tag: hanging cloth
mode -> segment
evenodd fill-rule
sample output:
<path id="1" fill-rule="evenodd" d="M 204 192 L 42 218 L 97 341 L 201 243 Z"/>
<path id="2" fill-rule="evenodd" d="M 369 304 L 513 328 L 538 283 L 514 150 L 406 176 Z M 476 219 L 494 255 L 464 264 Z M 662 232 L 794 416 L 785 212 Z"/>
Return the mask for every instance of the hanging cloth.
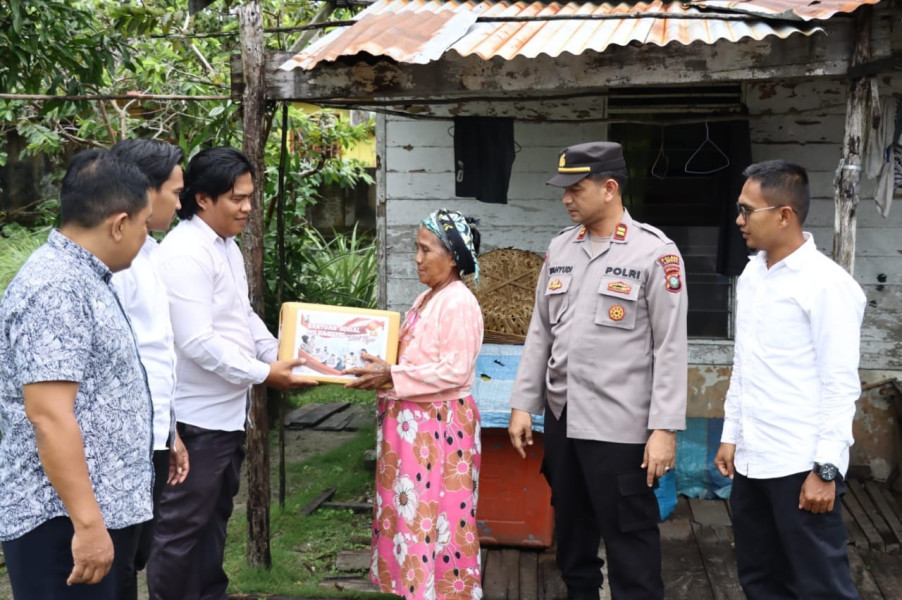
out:
<path id="1" fill-rule="evenodd" d="M 459 197 L 474 197 L 482 202 L 506 204 L 510 177 L 515 156 L 514 123 L 513 118 L 479 117 L 454 117 L 455 195 Z"/>
<path id="2" fill-rule="evenodd" d="M 902 182 L 902 147 L 900 139 L 902 134 L 902 104 L 893 95 L 879 99 L 881 117 L 878 127 L 870 131 L 865 160 L 866 175 L 877 180 L 875 200 L 878 211 L 884 218 L 888 217 L 896 187 Z"/>

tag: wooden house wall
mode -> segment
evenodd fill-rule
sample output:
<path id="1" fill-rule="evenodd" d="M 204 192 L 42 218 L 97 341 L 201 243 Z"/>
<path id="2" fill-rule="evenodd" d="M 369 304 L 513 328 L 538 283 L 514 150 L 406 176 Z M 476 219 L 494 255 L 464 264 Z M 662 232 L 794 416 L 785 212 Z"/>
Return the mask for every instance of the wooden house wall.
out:
<path id="1" fill-rule="evenodd" d="M 562 146 L 605 137 L 604 123 L 550 123 L 517 120 L 514 134 L 519 147 L 513 168 L 507 205 L 486 204 L 473 199 L 455 198 L 452 122 L 447 120 L 417 120 L 388 115 L 380 122 L 382 165 L 379 189 L 384 200 L 385 255 L 385 304 L 392 310 L 405 310 L 421 288 L 413 262 L 413 240 L 419 220 L 435 208 L 455 208 L 482 220 L 483 251 L 510 246 L 543 253 L 551 236 L 571 222 L 560 204 L 560 191 L 545 185 Z M 843 79 L 824 78 L 783 82 L 759 82 L 745 85 L 744 98 L 749 114 L 753 161 L 782 158 L 800 163 L 808 169 L 811 177 L 812 205 L 806 228 L 814 234 L 818 248 L 828 253 L 832 250 L 833 226 L 833 178 L 840 152 L 844 121 L 846 84 Z M 902 274 L 902 203 L 897 203 L 886 220 L 877 213 L 873 199 L 874 181 L 863 177 L 859 210 L 855 277 L 867 292 L 869 303 L 862 335 L 862 368 L 882 373 L 902 371 Z M 730 365 L 733 347 L 729 342 L 693 340 L 690 361 L 696 364 Z M 902 76 L 880 78 L 880 93 L 902 93 Z"/>
<path id="2" fill-rule="evenodd" d="M 813 233 L 818 248 L 829 254 L 832 250 L 834 218 L 833 180 L 840 153 L 843 132 L 847 81 L 823 78 L 790 82 L 748 83 L 745 92 L 745 103 L 749 110 L 753 157 L 756 161 L 782 157 L 797 162 L 809 169 L 812 204 L 805 228 Z M 857 235 L 854 274 L 869 299 L 862 331 L 862 370 L 902 372 L 902 256 L 902 194 L 897 193 L 897 199 L 887 219 L 879 215 L 873 198 L 875 181 L 863 175 L 857 214 Z M 902 75 L 879 77 L 879 92 L 884 95 L 902 93 Z"/>

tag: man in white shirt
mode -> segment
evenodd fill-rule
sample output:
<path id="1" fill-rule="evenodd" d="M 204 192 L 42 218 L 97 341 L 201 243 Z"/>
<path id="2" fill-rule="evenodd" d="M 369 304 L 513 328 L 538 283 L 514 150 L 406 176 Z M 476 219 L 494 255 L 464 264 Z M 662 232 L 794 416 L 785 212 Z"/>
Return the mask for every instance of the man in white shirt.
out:
<path id="1" fill-rule="evenodd" d="M 243 258 L 234 238 L 241 232 L 250 213 L 255 171 L 246 156 L 235 149 L 222 147 L 200 151 L 190 162 L 186 171 L 178 224 L 161 243 L 157 265 L 168 290 L 177 357 L 176 390 L 174 396 L 178 418 L 178 431 L 191 456 L 191 470 L 183 485 L 164 488 L 148 569 L 148 584 L 152 600 L 225 600 L 228 579 L 222 568 L 227 523 L 233 508 L 233 497 L 238 492 L 240 467 L 244 456 L 245 425 L 251 385 L 263 383 L 281 390 L 316 384 L 291 372 L 304 360 L 276 361 L 278 344 L 250 305 Z"/>
<path id="2" fill-rule="evenodd" d="M 131 570 L 125 580 L 121 595 L 122 600 L 137 600 L 137 572 L 144 568 L 148 559 L 160 497 L 165 484 L 178 484 L 184 481 L 189 469 L 189 458 L 175 430 L 175 417 L 172 400 L 175 384 L 176 357 L 166 289 L 152 262 L 159 245 L 152 237 L 148 236 L 130 268 L 113 274 L 112 284 L 135 333 L 153 404 L 153 455 L 154 477 L 153 495 L 154 519 L 143 524 Z M 168 230 L 179 204 L 179 195 L 183 186 L 183 174 L 180 164 L 184 155 L 180 148 L 158 140 L 135 139 L 118 142 L 111 150 L 112 154 L 137 166 L 147 177 L 151 184 L 148 194 L 152 215 L 148 223 L 148 231 L 164 232 Z"/>
<path id="3" fill-rule="evenodd" d="M 739 580 L 749 600 L 807 599 L 811 598 L 858 599 L 850 573 L 840 499 L 845 490 L 843 476 L 848 467 L 855 403 L 861 392 L 858 374 L 860 329 L 866 300 L 861 288 L 847 272 L 818 251 L 810 234 L 802 229 L 809 205 L 808 175 L 802 167 L 780 160 L 752 164 L 744 173 L 747 179 L 739 198 L 737 223 L 749 247 L 757 249 L 738 281 L 736 336 L 732 377 L 726 398 L 723 435 L 714 463 L 723 475 L 733 478 L 731 500 Z"/>

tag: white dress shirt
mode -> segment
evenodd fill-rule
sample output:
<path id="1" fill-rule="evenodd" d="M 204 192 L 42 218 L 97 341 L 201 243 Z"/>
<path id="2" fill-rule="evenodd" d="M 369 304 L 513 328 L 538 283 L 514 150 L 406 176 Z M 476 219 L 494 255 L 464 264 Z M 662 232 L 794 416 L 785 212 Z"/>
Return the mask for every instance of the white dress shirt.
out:
<path id="1" fill-rule="evenodd" d="M 176 361 L 173 332 L 170 319 L 169 301 L 165 285 L 157 273 L 152 259 L 159 246 L 154 239 L 148 236 L 138 255 L 134 259 L 130 268 L 116 273 L 112 276 L 112 282 L 124 310 L 128 316 L 138 342 L 141 362 L 145 370 L 153 404 L 153 450 L 166 450 L 174 420 L 172 399 L 175 385 Z"/>
<path id="2" fill-rule="evenodd" d="M 246 419 L 248 394 L 251 385 L 263 382 L 269 374 L 269 364 L 277 359 L 278 343 L 250 305 L 243 258 L 234 238 L 222 239 L 198 216 L 178 223 L 161 244 L 157 261 L 160 274 L 168 288 L 178 364 L 175 398 L 179 421 L 207 429 L 226 431 L 243 431 Z"/>
<path id="3" fill-rule="evenodd" d="M 866 299 L 860 287 L 849 274 L 817 249 L 810 234 L 805 233 L 805 244 L 768 270 L 764 251 L 753 256 L 738 281 L 736 334 L 733 371 L 726 399 L 722 442 L 736 444 L 735 469 L 741 474 L 754 479 L 776 478 L 811 470 L 815 463 L 832 463 L 844 474 L 848 468 L 855 404 L 861 392 L 858 372 L 860 331 Z"/>

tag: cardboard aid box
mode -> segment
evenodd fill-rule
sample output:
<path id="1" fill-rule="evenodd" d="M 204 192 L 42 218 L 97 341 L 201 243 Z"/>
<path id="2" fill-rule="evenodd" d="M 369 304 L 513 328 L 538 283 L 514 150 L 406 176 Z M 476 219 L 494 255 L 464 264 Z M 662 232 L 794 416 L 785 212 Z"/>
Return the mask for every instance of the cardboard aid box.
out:
<path id="1" fill-rule="evenodd" d="M 400 321 L 398 312 L 295 302 L 287 302 L 281 306 L 279 329 L 279 360 L 305 358 L 306 364 L 294 369 L 295 373 L 323 382 L 342 383 L 353 380 L 355 375 L 343 375 L 341 370 L 365 365 L 360 357 L 363 352 L 380 357 L 390 364 L 396 364 Z"/>

